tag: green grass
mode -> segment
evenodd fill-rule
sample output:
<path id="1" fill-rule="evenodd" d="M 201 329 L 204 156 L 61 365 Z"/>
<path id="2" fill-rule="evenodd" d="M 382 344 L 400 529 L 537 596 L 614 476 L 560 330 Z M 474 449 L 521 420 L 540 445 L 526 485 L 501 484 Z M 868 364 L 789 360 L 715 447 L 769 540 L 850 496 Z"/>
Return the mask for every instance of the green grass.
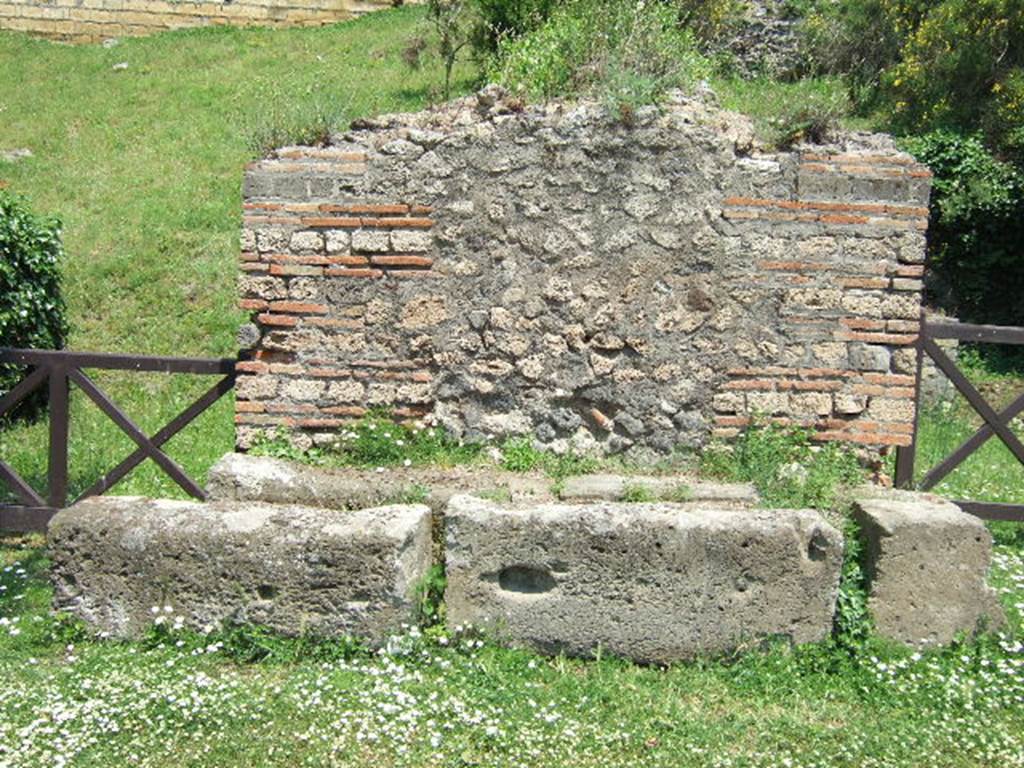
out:
<path id="1" fill-rule="evenodd" d="M 38 539 L 0 539 L 0 764 L 30 768 L 63 765 L 86 768 L 119 765 L 219 768 L 251 766 L 532 766 L 671 766 L 675 767 L 882 766 L 1009 767 L 1024 765 L 1024 647 L 1017 641 L 992 639 L 919 655 L 871 641 L 856 651 L 833 642 L 798 648 L 772 644 L 727 660 L 699 660 L 666 668 L 638 666 L 608 658 L 580 661 L 500 648 L 464 628 L 412 630 L 392 639 L 382 655 L 365 653 L 355 643 L 283 640 L 247 627 L 206 636 L 173 631 L 173 612 L 140 643 L 90 640 L 75 623 L 55 620 L 48 612 L 47 563 Z M 1024 559 L 1019 550 L 1000 547 L 993 581 L 1001 587 L 1017 632 L 1024 603 Z"/>
<path id="2" fill-rule="evenodd" d="M 35 210 L 61 216 L 67 253 L 65 288 L 72 325 L 70 349 L 127 353 L 234 356 L 236 329 L 243 316 L 235 308 L 243 165 L 254 157 L 254 144 L 306 137 L 329 121 L 343 127 L 351 118 L 386 111 L 422 109 L 441 82 L 440 63 L 428 57 L 422 69 L 410 72 L 401 59 L 402 48 L 421 22 L 422 9 L 403 8 L 317 29 L 268 30 L 224 28 L 182 31 L 123 41 L 114 47 L 60 45 L 0 31 L 0 148 L 28 147 L 35 156 L 17 163 L 0 163 L 0 178 L 29 198 Z M 152 433 L 212 383 L 195 377 L 107 375 L 99 380 L 134 419 Z M 72 487 L 81 490 L 135 447 L 78 394 L 72 406 Z M 234 444 L 230 397 L 169 445 L 170 453 L 201 481 L 210 465 Z M 40 488 L 45 476 L 45 425 L 0 433 L 0 455 Z M 117 489 L 121 492 L 180 495 L 173 484 L 147 461 Z M 467 90 L 469 70 L 457 70 L 457 88 Z"/>

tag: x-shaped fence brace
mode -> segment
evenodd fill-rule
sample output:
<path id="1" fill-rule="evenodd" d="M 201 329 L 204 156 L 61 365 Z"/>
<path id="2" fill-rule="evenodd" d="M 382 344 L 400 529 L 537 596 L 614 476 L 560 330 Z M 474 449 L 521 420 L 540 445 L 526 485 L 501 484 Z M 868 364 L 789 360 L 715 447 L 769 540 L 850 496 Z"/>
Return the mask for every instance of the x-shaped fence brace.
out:
<path id="1" fill-rule="evenodd" d="M 138 446 L 132 453 L 78 496 L 75 501 L 106 492 L 147 458 L 152 459 L 185 491 L 195 498 L 205 499 L 205 493 L 161 447 L 235 386 L 235 359 L 223 359 L 135 356 L 0 348 L 0 363 L 33 367 L 30 373 L 0 399 L 0 418 L 44 384 L 48 384 L 49 422 L 48 499 L 44 498 L 17 474 L 10 465 L 0 459 L 0 479 L 15 493 L 22 505 L 0 505 L 0 529 L 26 530 L 44 527 L 53 513 L 67 505 L 68 493 L 69 384 L 74 383 Z M 96 384 L 85 372 L 86 367 L 92 369 L 211 375 L 222 374 L 222 378 L 176 417 L 151 437 L 146 435 Z"/>
<path id="2" fill-rule="evenodd" d="M 921 490 L 930 490 L 990 439 L 995 434 L 1024 468 L 1024 445 L 1010 427 L 1011 421 L 1024 410 L 1024 393 L 998 413 L 935 341 L 937 339 L 954 339 L 962 341 L 1024 345 L 1024 328 L 986 325 L 972 325 L 955 323 L 929 322 L 922 319 L 917 362 L 918 409 L 920 405 L 921 370 L 925 353 L 931 358 L 984 421 L 983 425 L 949 455 L 924 475 L 917 485 Z M 1024 521 L 1024 504 L 1006 504 L 965 500 L 957 500 L 957 504 L 967 512 L 988 519 Z M 896 484 L 901 487 L 910 487 L 913 481 L 917 442 L 917 427 L 915 422 L 914 438 L 910 446 L 899 449 L 897 455 Z"/>

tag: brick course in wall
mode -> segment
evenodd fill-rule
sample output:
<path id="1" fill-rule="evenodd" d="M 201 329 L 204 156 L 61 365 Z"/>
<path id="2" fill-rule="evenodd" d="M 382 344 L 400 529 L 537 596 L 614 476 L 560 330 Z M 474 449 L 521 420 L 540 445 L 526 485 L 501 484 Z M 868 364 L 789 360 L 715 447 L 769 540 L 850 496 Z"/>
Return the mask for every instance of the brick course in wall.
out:
<path id="1" fill-rule="evenodd" d="M 22 31 L 74 42 L 97 42 L 111 37 L 141 35 L 177 28 L 216 25 L 298 26 L 323 24 L 344 20 L 360 14 L 392 6 L 391 0 L 233 0 L 229 2 L 193 2 L 189 0 L 0 0 L 0 29 Z"/>
<path id="2" fill-rule="evenodd" d="M 821 440 L 841 440 L 879 450 L 909 443 L 914 413 L 914 342 L 918 333 L 930 174 L 881 135 L 854 135 L 833 146 L 760 153 L 745 119 L 681 97 L 664 109 L 641 109 L 634 124 L 624 127 L 595 104 L 523 108 L 493 89 L 434 111 L 364 122 L 329 148 L 286 148 L 246 169 L 240 305 L 253 316 L 241 335 L 253 358 L 241 364 L 236 421 L 242 449 L 259 433 L 284 427 L 301 443 L 331 440 L 339 428 L 375 407 L 390 407 L 399 418 L 429 417 L 472 439 L 527 434 L 553 449 L 660 451 L 734 435 L 755 417 L 812 427 Z"/>

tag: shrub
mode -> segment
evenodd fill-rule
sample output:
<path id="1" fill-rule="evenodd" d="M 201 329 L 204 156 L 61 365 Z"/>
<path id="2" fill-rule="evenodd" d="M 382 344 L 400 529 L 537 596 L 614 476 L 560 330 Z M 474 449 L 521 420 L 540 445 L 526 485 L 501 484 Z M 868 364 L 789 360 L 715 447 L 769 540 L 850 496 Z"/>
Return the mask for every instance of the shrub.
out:
<path id="1" fill-rule="evenodd" d="M 918 24 L 907 31 L 898 62 L 883 75 L 883 84 L 897 124 L 914 131 L 948 128 L 967 129 L 988 128 L 990 145 L 998 149 L 1011 142 L 1021 127 L 1021 77 L 1024 70 L 1024 4 L 1017 0 L 945 0 L 931 5 Z"/>
<path id="2" fill-rule="evenodd" d="M 569 0 L 554 11 L 546 22 L 536 30 L 521 37 L 500 42 L 491 77 L 513 90 L 541 98 L 583 94 L 603 97 L 615 108 L 654 102 L 670 88 L 688 87 L 710 74 L 710 64 L 698 51 L 694 34 L 680 22 L 678 7 L 664 3 L 636 3 L 623 0 L 600 2 L 593 0 Z"/>
<path id="3" fill-rule="evenodd" d="M 995 159 L 986 148 L 980 135 L 966 136 L 947 131 L 937 131 L 906 141 L 906 147 L 918 160 L 928 165 L 935 175 L 931 203 L 930 239 L 930 291 L 932 300 L 964 320 L 1024 325 L 1024 259 L 1019 246 L 1024 239 L 1024 174 L 1013 166 Z"/>
<path id="4" fill-rule="evenodd" d="M 560 0 L 475 0 L 477 15 L 473 39 L 474 46 L 479 53 L 486 55 L 496 52 L 502 42 L 519 37 L 536 29 L 544 24 L 558 4 Z"/>
<path id="5" fill-rule="evenodd" d="M 64 346 L 68 332 L 65 306 L 61 293 L 60 263 L 63 253 L 60 222 L 56 218 L 36 216 L 29 210 L 25 201 L 0 189 L 0 346 L 28 348 L 60 349 Z M 8 391 L 20 380 L 24 372 L 17 366 L 0 366 L 0 393 Z M 45 400 L 45 393 L 39 392 L 17 409 L 17 414 L 26 417 L 38 414 Z"/>
<path id="6" fill-rule="evenodd" d="M 861 107 L 879 107 L 895 127 L 909 133 L 940 129 L 985 130 L 989 145 L 1007 154 L 1018 152 L 1024 147 L 1024 4 L 1015 0 L 840 0 L 833 3 L 821 3 L 805 24 L 807 48 L 815 70 L 847 76 Z"/>

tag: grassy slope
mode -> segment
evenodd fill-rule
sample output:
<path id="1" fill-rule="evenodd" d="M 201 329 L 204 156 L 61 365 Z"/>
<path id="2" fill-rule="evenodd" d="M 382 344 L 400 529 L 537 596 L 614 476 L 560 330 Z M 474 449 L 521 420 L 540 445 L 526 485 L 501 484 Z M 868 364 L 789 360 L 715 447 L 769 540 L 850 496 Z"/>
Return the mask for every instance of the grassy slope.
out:
<path id="1" fill-rule="evenodd" d="M 441 75 L 433 65 L 412 73 L 401 63 L 401 50 L 422 19 L 419 9 L 400 9 L 329 27 L 302 30 L 214 29 L 175 32 L 142 39 L 127 39 L 113 47 L 59 45 L 0 31 L 0 148 L 29 147 L 35 157 L 15 164 L 0 163 L 0 177 L 30 198 L 35 210 L 58 214 L 65 222 L 66 290 L 73 327 L 71 349 L 157 354 L 234 355 L 237 323 L 235 278 L 240 224 L 242 166 L 252 157 L 251 138 L 275 128 L 308 122 L 324 112 L 341 122 L 362 114 L 422 108 Z M 130 414 L 153 432 L 211 381 L 113 376 L 104 379 Z M 132 444 L 80 397 L 73 410 L 72 459 L 75 487 L 82 487 L 128 452 Z M 171 444 L 171 453 L 200 477 L 212 462 L 234 444 L 230 402 L 226 402 Z M 0 454 L 39 486 L 44 473 L 45 430 L 41 426 L 0 434 Z M 173 493 L 173 485 L 145 464 L 118 489 L 123 492 Z"/>

